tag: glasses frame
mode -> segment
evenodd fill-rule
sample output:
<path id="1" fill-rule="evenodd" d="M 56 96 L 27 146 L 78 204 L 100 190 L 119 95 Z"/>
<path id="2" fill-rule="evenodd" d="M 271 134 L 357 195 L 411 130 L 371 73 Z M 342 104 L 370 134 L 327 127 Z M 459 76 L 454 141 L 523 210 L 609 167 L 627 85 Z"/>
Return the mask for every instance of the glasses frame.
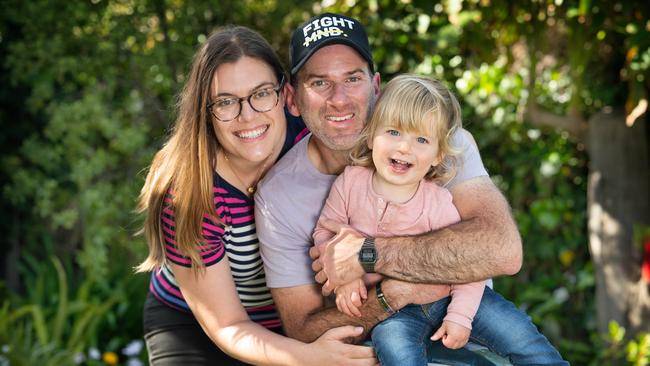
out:
<path id="1" fill-rule="evenodd" d="M 241 114 L 243 107 L 243 103 L 245 100 L 253 110 L 258 113 L 262 113 L 267 112 L 274 108 L 278 103 L 280 98 L 280 94 L 281 90 L 284 85 L 285 81 L 285 77 L 283 74 L 281 80 L 277 87 L 271 88 L 276 94 L 276 101 L 273 106 L 266 110 L 258 110 L 251 104 L 250 100 L 259 90 L 256 91 L 247 96 L 243 97 L 233 97 L 233 99 L 237 99 L 239 106 L 239 110 L 237 114 L 233 118 L 229 119 L 220 119 L 212 109 L 214 105 L 218 100 L 213 101 L 209 103 L 206 107 L 209 113 L 216 119 L 221 122 L 230 122 L 238 118 Z"/>

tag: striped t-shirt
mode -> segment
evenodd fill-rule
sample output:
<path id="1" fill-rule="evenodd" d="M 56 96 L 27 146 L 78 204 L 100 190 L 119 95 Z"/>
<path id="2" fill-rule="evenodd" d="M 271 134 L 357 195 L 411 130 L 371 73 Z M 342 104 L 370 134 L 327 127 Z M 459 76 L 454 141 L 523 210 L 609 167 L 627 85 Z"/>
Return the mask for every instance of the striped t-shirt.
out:
<path id="1" fill-rule="evenodd" d="M 233 278 L 241 303 L 253 321 L 267 328 L 280 328 L 280 321 L 267 285 L 257 237 L 254 216 L 254 201 L 215 173 L 213 181 L 214 201 L 216 212 L 222 222 L 218 225 L 206 215 L 203 219 L 202 228 L 204 242 L 197 246 L 203 262 L 206 267 L 217 263 L 227 256 Z M 169 306 L 182 311 L 190 311 L 176 282 L 170 267 L 165 264 L 151 274 L 150 291 L 161 301 Z M 186 267 L 191 267 L 190 258 L 182 255 L 178 249 L 175 240 L 174 212 L 170 205 L 172 197 L 167 194 L 161 220 L 166 249 L 166 257 L 169 262 Z M 287 136 L 280 157 L 308 133 L 301 119 L 287 119 Z"/>

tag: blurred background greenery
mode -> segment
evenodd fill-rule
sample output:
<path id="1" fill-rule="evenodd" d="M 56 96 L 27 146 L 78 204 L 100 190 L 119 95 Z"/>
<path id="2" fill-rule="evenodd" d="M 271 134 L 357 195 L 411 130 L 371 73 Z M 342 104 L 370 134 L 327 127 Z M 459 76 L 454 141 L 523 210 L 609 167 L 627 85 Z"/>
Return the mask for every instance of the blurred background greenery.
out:
<path id="1" fill-rule="evenodd" d="M 414 71 L 444 80 L 462 100 L 465 127 L 474 134 L 489 172 L 510 202 L 524 242 L 525 263 L 517 276 L 496 279 L 495 288 L 527 312 L 570 362 L 577 365 L 650 364 L 650 219 L 649 133 L 646 109 L 650 84 L 650 3 L 646 1 L 568 0 L 319 1 L 188 0 L 3 0 L 0 16 L 0 185 L 2 189 L 0 232 L 4 233 L 0 280 L 0 365 L 145 364 L 146 350 L 142 350 L 141 311 L 149 276 L 133 273 L 133 266 L 145 258 L 146 244 L 134 235 L 142 221 L 132 213 L 149 161 L 164 140 L 174 116 L 174 103 L 195 49 L 215 27 L 231 23 L 251 26 L 265 36 L 286 61 L 290 30 L 315 13 L 334 11 L 358 18 L 367 26 L 377 65 L 384 81 L 401 72 Z"/>

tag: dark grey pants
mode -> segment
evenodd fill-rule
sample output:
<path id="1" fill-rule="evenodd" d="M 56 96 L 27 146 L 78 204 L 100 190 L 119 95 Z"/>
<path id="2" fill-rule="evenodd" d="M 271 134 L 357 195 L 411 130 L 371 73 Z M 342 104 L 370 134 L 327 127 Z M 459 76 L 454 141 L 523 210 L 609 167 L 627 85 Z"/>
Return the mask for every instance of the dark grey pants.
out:
<path id="1" fill-rule="evenodd" d="M 143 317 L 144 336 L 149 356 L 149 364 L 153 366 L 194 365 L 233 365 L 238 366 L 247 364 L 232 358 L 219 349 L 204 332 L 192 314 L 174 309 L 159 301 L 156 297 L 149 293 L 144 304 Z"/>

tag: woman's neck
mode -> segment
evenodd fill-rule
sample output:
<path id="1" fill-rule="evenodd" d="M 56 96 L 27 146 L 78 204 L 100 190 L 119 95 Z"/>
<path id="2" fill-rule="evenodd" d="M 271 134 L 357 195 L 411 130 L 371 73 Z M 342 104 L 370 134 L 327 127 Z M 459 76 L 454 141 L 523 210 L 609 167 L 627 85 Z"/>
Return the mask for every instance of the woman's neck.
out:
<path id="1" fill-rule="evenodd" d="M 261 161 L 252 161 L 229 155 L 225 150 L 220 150 L 217 156 L 217 160 L 216 169 L 217 173 L 231 184 L 247 195 L 251 196 L 255 191 L 259 182 L 277 159 L 278 153 L 273 152 L 265 159 Z"/>

